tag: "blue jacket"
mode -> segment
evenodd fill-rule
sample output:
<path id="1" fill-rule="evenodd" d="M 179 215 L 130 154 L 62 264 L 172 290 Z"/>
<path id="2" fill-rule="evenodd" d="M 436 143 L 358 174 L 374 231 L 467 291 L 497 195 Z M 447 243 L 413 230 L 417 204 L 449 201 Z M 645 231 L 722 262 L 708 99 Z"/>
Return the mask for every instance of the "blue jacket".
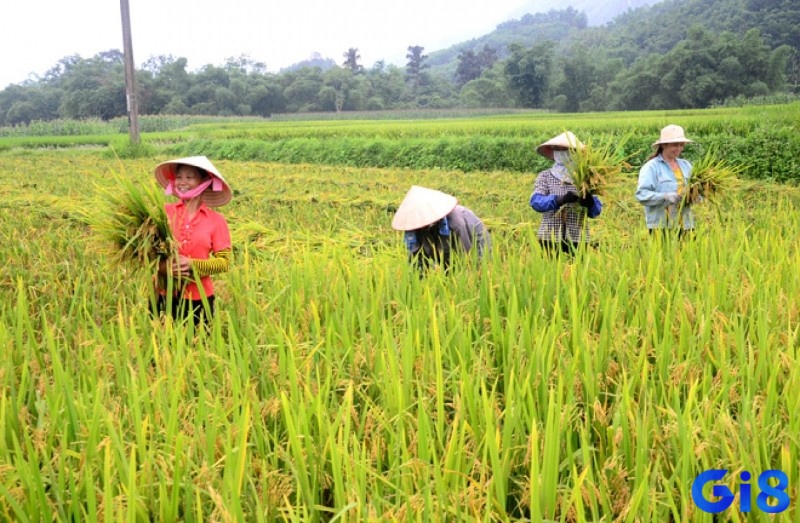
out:
<path id="1" fill-rule="evenodd" d="M 534 192 L 531 196 L 530 201 L 530 206 L 536 211 L 542 213 L 559 210 L 559 207 L 556 202 L 557 195 L 547 195 L 539 194 Z M 587 208 L 587 216 L 592 219 L 600 215 L 602 210 L 602 203 L 597 196 L 592 195 L 593 200 L 593 204 Z"/>
<path id="2" fill-rule="evenodd" d="M 669 193 L 676 193 L 678 189 L 678 182 L 672 170 L 664 159 L 660 155 L 646 162 L 640 170 L 635 198 L 644 206 L 646 225 L 648 229 L 657 229 L 671 227 L 677 227 L 677 218 L 678 204 L 669 204 L 664 197 Z M 682 210 L 681 221 L 683 229 L 694 229 L 694 216 L 690 205 L 685 205 Z M 690 162 L 682 158 L 678 158 L 677 161 L 684 177 L 684 181 L 688 184 L 692 174 L 692 166 Z"/>

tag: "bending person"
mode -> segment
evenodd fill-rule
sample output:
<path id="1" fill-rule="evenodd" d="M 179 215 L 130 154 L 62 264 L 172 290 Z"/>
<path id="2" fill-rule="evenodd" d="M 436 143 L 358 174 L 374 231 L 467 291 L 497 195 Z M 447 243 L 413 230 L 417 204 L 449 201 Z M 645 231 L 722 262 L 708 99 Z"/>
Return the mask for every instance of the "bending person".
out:
<path id="1" fill-rule="evenodd" d="M 392 228 L 405 232 L 404 239 L 410 262 L 415 263 L 421 270 L 433 265 L 440 265 L 446 270 L 450 267 L 452 255 L 475 251 L 479 259 L 491 250 L 490 236 L 486 227 L 477 215 L 466 207 L 459 205 L 455 197 L 436 190 L 414 185 L 410 189 L 401 203 L 392 221 Z"/>

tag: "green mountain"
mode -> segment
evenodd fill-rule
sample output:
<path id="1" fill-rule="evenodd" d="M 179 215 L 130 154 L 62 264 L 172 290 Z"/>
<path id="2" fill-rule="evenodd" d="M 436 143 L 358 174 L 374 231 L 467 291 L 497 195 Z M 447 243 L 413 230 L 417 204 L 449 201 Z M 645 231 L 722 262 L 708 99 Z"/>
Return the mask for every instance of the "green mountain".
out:
<path id="1" fill-rule="evenodd" d="M 559 0 L 531 0 L 513 15 L 521 17 L 530 13 L 545 13 L 551 10 L 562 10 L 570 7 L 586 14 L 588 25 L 593 26 L 603 25 L 611 21 L 619 15 L 633 9 L 657 3 L 660 0 L 572 0 L 566 4 Z"/>
<path id="2" fill-rule="evenodd" d="M 742 38 L 750 29 L 758 29 L 766 45 L 773 49 L 785 45 L 792 46 L 795 76 L 800 65 L 800 3 L 796 0 L 666 0 L 659 2 L 648 0 L 610 0 L 604 3 L 591 0 L 574 0 L 570 7 L 533 14 L 527 13 L 516 19 L 499 24 L 493 32 L 447 48 L 427 53 L 431 73 L 451 77 L 456 69 L 461 51 L 478 52 L 488 46 L 497 50 L 499 58 L 506 57 L 508 44 L 517 43 L 527 48 L 546 40 L 555 42 L 557 56 L 569 56 L 576 46 L 587 48 L 608 58 L 620 59 L 627 67 L 643 57 L 667 53 L 687 37 L 691 28 L 697 26 L 716 34 L 727 32 Z M 556 4 L 556 0 L 531 1 L 538 10 Z"/>
<path id="3" fill-rule="evenodd" d="M 450 76 L 457 66 L 458 55 L 463 51 L 479 52 L 486 46 L 496 49 L 500 57 L 504 57 L 508 45 L 515 43 L 528 47 L 545 40 L 557 42 L 565 42 L 591 27 L 609 23 L 615 18 L 640 8 L 655 4 L 658 0 L 610 0 L 603 2 L 592 0 L 574 0 L 567 6 L 557 0 L 532 0 L 520 10 L 520 17 L 501 23 L 490 33 L 456 44 L 445 49 L 429 52 L 427 61 L 432 73 Z"/>

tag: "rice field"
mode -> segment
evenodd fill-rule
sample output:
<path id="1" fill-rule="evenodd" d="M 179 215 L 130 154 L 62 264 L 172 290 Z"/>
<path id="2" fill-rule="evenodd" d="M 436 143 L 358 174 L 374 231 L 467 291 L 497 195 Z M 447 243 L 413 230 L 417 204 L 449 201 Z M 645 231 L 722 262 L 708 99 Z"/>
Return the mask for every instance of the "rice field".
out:
<path id="1" fill-rule="evenodd" d="M 431 171 L 214 161 L 234 189 L 234 200 L 223 209 L 235 241 L 232 271 L 218 277 L 218 313 L 208 333 L 180 323 L 151 321 L 148 312 L 149 275 L 132 266 L 114 266 L 80 215 L 95 207 L 117 173 L 146 184 L 161 159 L 110 160 L 93 151 L 44 151 L 0 154 L 0 411 L 0 521 L 114 522 L 347 521 L 655 521 L 800 521 L 797 505 L 800 476 L 800 305 L 800 189 L 744 180 L 712 205 L 697 205 L 697 238 L 679 243 L 648 237 L 635 192 L 636 174 L 628 171 L 603 197 L 604 214 L 589 223 L 598 247 L 569 258 L 544 257 L 534 237 L 540 217 L 527 206 L 536 173 Z M 412 183 L 449 192 L 484 219 L 492 234 L 493 252 L 485 264 L 464 262 L 447 275 L 435 271 L 422 278 L 407 263 L 400 235 L 389 227 L 393 212 Z M 788 475 L 789 508 L 780 514 L 739 511 L 739 498 L 717 517 L 699 510 L 691 497 L 692 481 L 702 470 L 728 469 L 725 484 L 738 494 L 739 472 L 750 471 L 753 500 L 759 472 L 777 468 Z"/>

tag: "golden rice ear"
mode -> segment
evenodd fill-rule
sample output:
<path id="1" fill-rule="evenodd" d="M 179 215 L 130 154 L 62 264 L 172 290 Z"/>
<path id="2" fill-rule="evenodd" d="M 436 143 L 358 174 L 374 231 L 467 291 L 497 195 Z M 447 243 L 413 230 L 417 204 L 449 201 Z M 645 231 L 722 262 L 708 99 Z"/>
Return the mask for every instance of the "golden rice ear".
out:
<path id="1" fill-rule="evenodd" d="M 696 188 L 700 196 L 711 201 L 720 193 L 731 189 L 738 178 L 745 170 L 744 166 L 731 164 L 721 157 L 717 148 L 711 146 L 701 158 L 693 162 L 692 176 L 689 181 L 689 188 Z"/>
<path id="2" fill-rule="evenodd" d="M 603 194 L 605 190 L 614 180 L 628 165 L 623 151 L 624 145 L 629 137 L 629 135 L 620 139 L 610 136 L 601 141 L 587 142 L 583 148 L 577 149 L 572 152 L 572 177 L 573 183 L 581 196 L 585 197 L 587 193 Z"/>
<path id="3" fill-rule="evenodd" d="M 99 191 L 100 197 L 91 212 L 87 212 L 87 222 L 91 228 L 101 239 L 109 255 L 114 262 L 121 264 L 132 262 L 141 266 L 149 266 L 172 253 L 175 245 L 166 213 L 163 190 L 153 182 L 139 186 L 121 175 L 117 175 L 116 191 Z"/>

